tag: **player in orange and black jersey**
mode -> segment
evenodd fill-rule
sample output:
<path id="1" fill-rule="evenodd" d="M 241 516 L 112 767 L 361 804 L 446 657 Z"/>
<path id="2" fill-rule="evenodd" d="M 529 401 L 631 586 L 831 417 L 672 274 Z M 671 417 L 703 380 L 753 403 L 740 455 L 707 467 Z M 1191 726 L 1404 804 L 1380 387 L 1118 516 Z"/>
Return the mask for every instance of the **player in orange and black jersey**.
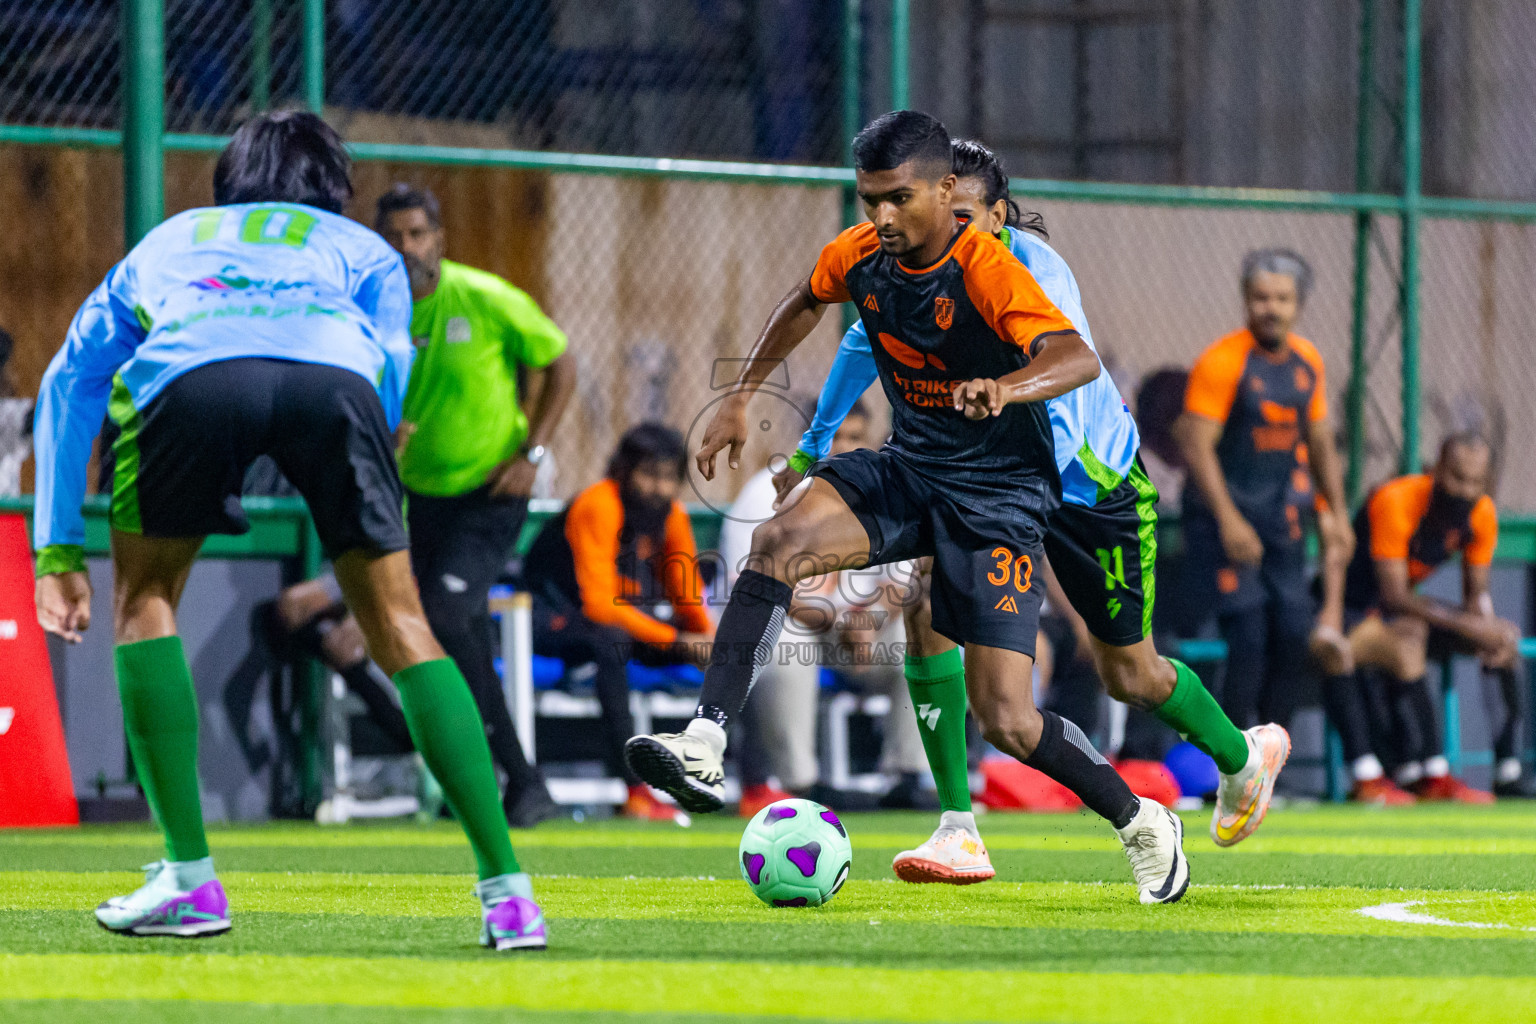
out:
<path id="1" fill-rule="evenodd" d="M 882 449 L 839 454 L 812 467 L 775 516 L 754 530 L 751 567 L 740 573 L 720 623 L 697 717 L 683 733 L 634 737 L 625 750 L 636 773 L 693 810 L 719 809 L 726 722 L 741 709 L 764 661 L 775 649 L 796 582 L 831 571 L 932 556 L 932 628 L 966 648 L 965 674 L 972 710 L 989 742 L 1070 788 L 1119 830 L 1145 903 L 1174 901 L 1188 885 L 1188 865 L 1180 847 L 1183 826 L 1166 809 L 1137 799 L 1077 726 L 1033 704 L 1031 680 L 1042 588 L 1035 578 L 1048 518 L 1060 501 L 1061 485 L 1045 401 L 1089 382 L 1101 372 L 1097 356 L 999 239 L 955 218 L 951 142 L 941 123 L 926 114 L 901 110 L 874 120 L 854 141 L 857 187 L 871 222 L 848 229 L 824 248 L 813 272 L 780 302 L 705 434 L 697 460 L 702 474 L 712 479 L 717 455 L 726 448 L 733 469 L 748 436 L 747 403 L 771 372 L 814 328 L 828 303 L 854 301 L 868 333 L 880 379 L 893 410 L 893 437 Z"/>
<path id="2" fill-rule="evenodd" d="M 1340 464 L 1327 411 L 1324 366 L 1315 346 L 1291 331 L 1309 290 L 1311 273 L 1304 260 L 1288 250 L 1262 250 L 1245 257 L 1241 281 L 1249 325 L 1211 344 L 1193 367 L 1187 385 L 1184 412 L 1173 427 L 1190 475 L 1184 491 L 1186 558 L 1184 579 L 1199 595 L 1198 607 L 1214 609 L 1229 651 L 1221 704 L 1240 729 L 1265 721 L 1288 723 L 1305 663 L 1315 613 L 1305 574 L 1303 525 L 1316 500 L 1314 483 L 1329 509 L 1344 509 Z M 1346 516 L 1326 510 L 1318 512 L 1325 548 L 1346 560 L 1354 542 Z"/>
<path id="3" fill-rule="evenodd" d="M 1490 566 L 1498 538 L 1495 504 L 1487 491 L 1491 461 L 1489 445 L 1476 434 L 1456 434 L 1444 441 L 1434 472 L 1391 479 L 1373 491 L 1355 521 L 1359 544 L 1343 578 L 1348 648 L 1355 669 L 1380 669 L 1399 684 L 1379 702 L 1368 680 L 1342 671 L 1327 682 L 1328 712 L 1340 732 L 1354 779 L 1354 797 L 1369 803 L 1411 803 L 1387 778 L 1372 739 L 1369 712 L 1378 711 L 1378 735 L 1394 731 L 1398 755 L 1397 780 L 1420 798 L 1486 803 L 1490 795 L 1470 788 L 1449 774 L 1425 665 L 1455 653 L 1476 654 L 1486 672 L 1496 678 L 1503 695 L 1503 724 L 1495 739 L 1495 784 L 1503 795 L 1524 795 L 1518 749 L 1524 688 L 1520 678 L 1519 627 L 1494 615 L 1488 589 Z M 1416 586 L 1458 553 L 1462 559 L 1462 606 L 1448 606 L 1416 592 Z"/>

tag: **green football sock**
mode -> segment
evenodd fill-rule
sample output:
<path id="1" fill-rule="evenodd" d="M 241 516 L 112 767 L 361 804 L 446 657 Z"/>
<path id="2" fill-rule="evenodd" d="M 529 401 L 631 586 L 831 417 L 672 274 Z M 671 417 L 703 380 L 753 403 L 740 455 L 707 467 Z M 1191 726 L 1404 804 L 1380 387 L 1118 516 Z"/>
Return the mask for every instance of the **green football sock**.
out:
<path id="1" fill-rule="evenodd" d="M 906 679 L 918 719 L 920 735 L 935 782 L 941 810 L 969 812 L 972 808 L 969 786 L 965 722 L 967 703 L 962 655 L 957 647 L 943 653 L 924 658 L 907 656 L 904 665 Z"/>
<path id="2" fill-rule="evenodd" d="M 168 860 L 189 862 L 210 856 L 203 825 L 197 769 L 198 725 L 199 718 L 193 681 L 180 638 L 171 636 L 116 646 L 114 655 L 127 739 L 140 783 L 165 836 Z"/>
<path id="3" fill-rule="evenodd" d="M 1236 774 L 1246 765 L 1249 754 L 1246 738 L 1225 713 L 1194 672 L 1182 662 L 1168 657 L 1177 674 L 1174 691 L 1166 702 L 1153 711 L 1156 716 L 1214 759 L 1220 772 L 1230 775 Z"/>
<path id="4" fill-rule="evenodd" d="M 445 658 L 416 664 L 393 675 L 413 742 L 441 786 L 446 801 L 463 827 L 475 855 L 481 880 L 521 870 L 513 850 L 482 721 L 464 677 L 451 659 Z"/>

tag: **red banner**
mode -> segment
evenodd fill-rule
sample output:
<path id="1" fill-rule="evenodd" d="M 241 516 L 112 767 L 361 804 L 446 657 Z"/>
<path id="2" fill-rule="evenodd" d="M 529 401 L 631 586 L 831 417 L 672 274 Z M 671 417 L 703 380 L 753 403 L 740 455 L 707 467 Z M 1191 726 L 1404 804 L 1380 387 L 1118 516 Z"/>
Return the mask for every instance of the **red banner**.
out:
<path id="1" fill-rule="evenodd" d="M 65 741 L 44 634 L 35 615 L 33 564 L 23 516 L 0 514 L 0 827 L 73 825 L 79 823 Z"/>

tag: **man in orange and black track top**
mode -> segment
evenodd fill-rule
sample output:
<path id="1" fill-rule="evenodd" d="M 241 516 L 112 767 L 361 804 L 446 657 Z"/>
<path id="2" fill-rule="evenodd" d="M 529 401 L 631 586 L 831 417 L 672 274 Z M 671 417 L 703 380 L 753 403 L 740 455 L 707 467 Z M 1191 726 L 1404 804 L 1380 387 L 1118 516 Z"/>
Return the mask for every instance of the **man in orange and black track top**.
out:
<path id="1" fill-rule="evenodd" d="M 524 580 L 533 596 L 533 649 L 536 654 L 564 659 L 569 665 L 595 664 L 594 686 L 602 709 L 605 753 L 609 771 L 626 779 L 629 791 L 620 815 L 649 820 L 675 820 L 676 810 L 658 801 L 625 765 L 622 747 L 635 728 L 629 704 L 628 661 L 667 666 L 705 657 L 715 628 L 705 607 L 693 532 L 687 511 L 677 498 L 684 480 L 687 447 L 679 431 L 659 423 L 641 423 L 624 433 L 602 480 L 581 491 L 560 514 L 543 526 L 524 560 Z"/>
<path id="2" fill-rule="evenodd" d="M 1339 459 L 1327 410 L 1324 365 L 1314 345 L 1291 331 L 1312 283 L 1310 269 L 1301 257 L 1287 249 L 1250 252 L 1243 262 L 1241 281 L 1248 327 L 1219 339 L 1202 354 L 1189 375 L 1184 411 L 1173 427 L 1190 475 L 1184 493 L 1186 584 L 1202 594 L 1198 607 L 1213 608 L 1229 650 L 1221 705 L 1240 729 L 1267 720 L 1287 726 L 1305 665 L 1314 613 L 1304 566 L 1304 517 L 1317 504 L 1324 549 L 1347 560 L 1354 538 L 1347 516 L 1331 510 L 1345 509 Z M 1313 483 L 1325 502 L 1317 503 Z"/>
<path id="3" fill-rule="evenodd" d="M 1495 734 L 1495 789 L 1500 795 L 1530 796 L 1528 785 L 1522 785 L 1519 743 L 1524 691 L 1518 654 L 1519 627 L 1494 615 L 1488 588 L 1489 570 L 1497 543 L 1497 513 L 1488 489 L 1492 456 L 1488 444 L 1477 434 L 1454 434 L 1444 441 L 1433 473 L 1407 475 L 1386 482 L 1373 491 L 1355 522 L 1360 544 L 1343 578 L 1348 647 L 1354 667 L 1382 669 L 1395 682 L 1385 699 L 1398 749 L 1397 780 L 1419 799 L 1482 803 L 1492 798 L 1452 777 L 1426 672 L 1427 660 L 1442 660 L 1454 653 L 1477 655 L 1486 674 L 1499 684 L 1504 704 L 1501 729 Z M 1328 711 L 1342 737 L 1353 778 L 1353 797 L 1365 803 L 1409 803 L 1413 800 L 1384 776 L 1382 763 L 1373 748 L 1367 707 L 1375 694 L 1365 679 L 1340 673 L 1327 680 Z M 1449 606 L 1417 593 L 1416 586 L 1458 553 L 1462 556 L 1462 607 Z"/>

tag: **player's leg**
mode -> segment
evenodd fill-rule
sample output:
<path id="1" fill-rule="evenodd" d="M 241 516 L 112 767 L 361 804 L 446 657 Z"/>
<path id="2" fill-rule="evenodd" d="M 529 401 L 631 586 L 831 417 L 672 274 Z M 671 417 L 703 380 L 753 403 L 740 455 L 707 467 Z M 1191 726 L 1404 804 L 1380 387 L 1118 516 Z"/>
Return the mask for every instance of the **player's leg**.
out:
<path id="1" fill-rule="evenodd" d="M 930 838 L 914 849 L 901 851 L 893 861 L 893 871 L 905 881 L 967 884 L 988 880 L 996 875 L 975 820 L 970 796 L 966 733 L 967 700 L 963 658 L 957 644 L 933 630 L 930 598 L 932 558 L 919 559 L 913 579 L 913 591 L 904 602 L 903 615 L 907 643 L 904 671 L 925 753 L 934 778 L 941 809 L 939 825 Z"/>
<path id="2" fill-rule="evenodd" d="M 1417 679 L 1405 684 L 1401 693 L 1420 740 L 1418 759 L 1422 766 L 1423 778 L 1409 788 L 1421 799 L 1476 804 L 1492 803 L 1495 798 L 1492 792 L 1475 789 L 1453 775 L 1445 751 L 1445 728 L 1439 716 L 1440 693 L 1430 682 L 1427 671 Z M 1444 664 L 1457 654 L 1467 655 L 1476 654 L 1476 649 L 1457 634 L 1430 628 L 1425 645 L 1427 663 Z"/>
<path id="3" fill-rule="evenodd" d="M 203 538 L 154 538 L 113 530 L 115 663 L 127 737 L 138 778 L 166 840 L 167 858 L 149 868 L 145 886 L 131 894 L 106 900 L 95 912 L 99 923 L 110 930 L 139 935 L 198 936 L 229 930 L 228 901 L 215 874 L 203 826 L 197 770 L 198 708 L 190 669 L 176 630 L 176 607 Z"/>
<path id="4" fill-rule="evenodd" d="M 270 454 L 308 502 L 323 548 L 332 558 L 339 585 L 366 639 L 370 656 L 395 683 L 414 744 L 440 785 L 473 850 L 480 879 L 477 890 L 482 906 L 482 943 L 498 949 L 541 948 L 546 944 L 544 921 L 512 849 L 483 723 L 464 677 L 433 636 L 412 573 L 402 508 L 404 493 L 395 468 L 393 441 L 377 396 L 364 378 L 345 370 L 291 362 L 283 367 L 272 418 Z"/>
<path id="5" fill-rule="evenodd" d="M 1156 492 L 1137 461 L 1128 477 L 1093 507 L 1064 504 L 1053 517 L 1045 549 L 1062 587 L 1089 630 L 1094 660 L 1110 697 L 1149 711 L 1214 759 L 1222 778 L 1210 833 L 1217 845 L 1230 846 L 1253 832 L 1266 815 L 1276 777 L 1289 754 L 1290 740 L 1284 729 L 1269 724 L 1240 732 L 1191 668 L 1176 659 L 1160 657 L 1151 635 L 1156 588 Z"/>
<path id="6" fill-rule="evenodd" d="M 1529 690 L 1523 660 L 1517 658 L 1513 664 L 1491 669 L 1485 668 L 1483 674 L 1487 705 L 1491 709 L 1497 705 L 1503 710 L 1499 729 L 1494 738 L 1495 769 L 1494 788 L 1496 796 L 1530 798 L 1536 795 L 1530 780 L 1525 778 L 1521 758 L 1529 711 L 1527 706 Z M 1490 683 L 1495 684 L 1498 694 L 1496 699 L 1491 691 Z"/>
<path id="7" fill-rule="evenodd" d="M 934 512 L 933 629 L 965 647 L 965 676 L 970 705 L 984 737 L 998 749 L 1064 785 L 1115 827 L 1131 861 L 1142 903 L 1174 902 L 1181 897 L 1189 881 L 1188 863 L 1181 849 L 1182 825 L 1174 814 L 1156 803 L 1139 799 L 1075 724 L 1052 712 L 1038 709 L 1033 700 L 1032 673 L 1043 587 L 1033 579 L 1034 568 L 1043 554 L 1036 531 L 1012 520 L 985 518 L 938 499 Z"/>
<path id="8" fill-rule="evenodd" d="M 698 812 L 718 811 L 723 805 L 723 760 L 728 722 L 739 714 L 763 666 L 774 656 L 796 582 L 834 570 L 865 565 L 878 545 L 880 528 L 869 515 L 856 514 L 845 493 L 861 504 L 869 503 L 868 495 L 882 495 L 880 453 L 861 451 L 835 458 L 820 468 L 837 467 L 838 476 L 814 476 L 801 483 L 775 516 L 755 527 L 748 568 L 739 575 L 716 631 L 713 657 L 706 671 L 697 716 L 682 733 L 635 736 L 625 748 L 632 769 L 649 784 L 670 794 L 685 809 Z M 843 477 L 844 473 L 864 482 L 862 486 Z"/>
<path id="9" fill-rule="evenodd" d="M 97 921 L 110 930 L 134 934 L 200 935 L 226 931 L 230 926 L 225 895 L 214 871 L 203 828 L 197 772 L 198 709 L 190 670 L 176 628 L 176 608 L 203 537 L 212 532 L 237 533 L 247 528 L 237 502 L 242 474 L 254 456 L 247 437 L 260 428 L 265 407 L 260 394 L 262 361 L 234 360 L 198 368 L 176 378 L 143 410 L 135 410 L 125 395 L 115 396 L 110 413 L 119 430 L 113 446 L 111 522 L 113 527 L 115 663 L 128 741 L 143 788 L 166 837 L 167 859 L 151 867 L 145 887 L 105 902 L 96 910 Z M 255 385 L 240 390 L 236 379 Z"/>

